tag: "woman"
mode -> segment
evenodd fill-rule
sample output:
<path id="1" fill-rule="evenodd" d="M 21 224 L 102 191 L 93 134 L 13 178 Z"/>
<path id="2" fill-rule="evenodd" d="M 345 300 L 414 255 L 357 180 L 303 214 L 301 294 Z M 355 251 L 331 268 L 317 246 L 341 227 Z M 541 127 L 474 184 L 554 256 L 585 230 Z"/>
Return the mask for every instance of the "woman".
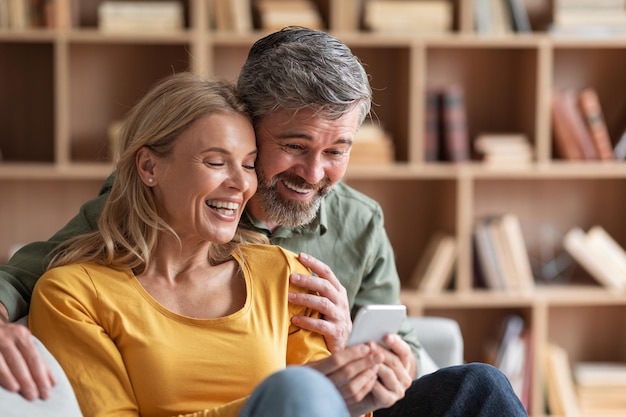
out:
<path id="1" fill-rule="evenodd" d="M 204 80 L 187 72 L 169 77 L 157 85 L 131 110 L 121 131 L 116 157 L 116 179 L 107 204 L 98 222 L 98 232 L 71 238 L 56 253 L 49 270 L 38 282 L 33 295 L 29 324 L 34 335 L 39 337 L 66 370 L 85 416 L 264 415 L 348 415 L 344 403 L 332 384 L 313 370 L 294 367 L 265 378 L 289 365 L 301 364 L 329 355 L 322 336 L 291 326 L 290 317 L 299 314 L 313 316 L 317 313 L 287 304 L 287 293 L 298 289 L 288 285 L 291 272 L 307 273 L 294 254 L 267 244 L 265 237 L 236 228 L 246 203 L 256 190 L 256 148 L 254 132 L 244 107 L 229 84 Z"/>

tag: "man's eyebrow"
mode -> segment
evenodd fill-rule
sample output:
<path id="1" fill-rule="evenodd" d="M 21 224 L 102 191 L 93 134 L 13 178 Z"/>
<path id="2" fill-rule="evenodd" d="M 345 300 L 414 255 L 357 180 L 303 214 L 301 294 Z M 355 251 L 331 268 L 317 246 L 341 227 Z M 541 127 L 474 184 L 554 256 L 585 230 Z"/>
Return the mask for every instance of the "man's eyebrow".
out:
<path id="1" fill-rule="evenodd" d="M 301 139 L 313 142 L 313 138 L 309 135 L 304 133 L 282 133 L 284 134 L 276 135 L 277 140 L 297 139 Z M 354 141 L 352 138 L 345 138 L 341 137 L 334 141 L 332 145 L 339 145 L 343 144 L 352 145 Z"/>

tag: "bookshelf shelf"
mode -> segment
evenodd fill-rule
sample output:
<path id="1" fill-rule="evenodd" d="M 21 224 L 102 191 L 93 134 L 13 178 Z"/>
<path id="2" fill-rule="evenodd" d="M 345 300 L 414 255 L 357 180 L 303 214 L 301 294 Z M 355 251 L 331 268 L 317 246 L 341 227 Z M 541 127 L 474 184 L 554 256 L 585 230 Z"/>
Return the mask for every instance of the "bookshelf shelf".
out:
<path id="1" fill-rule="evenodd" d="M 365 0 L 316 0 L 327 30 L 346 42 L 366 65 L 374 89 L 375 115 L 392 138 L 396 156 L 392 164 L 369 166 L 350 164 L 346 178 L 347 183 L 377 199 L 384 209 L 387 229 L 396 253 L 398 270 L 405 286 L 401 297 L 412 314 L 442 315 L 457 319 L 465 336 L 466 360 L 484 360 L 486 342 L 496 337 L 504 317 L 515 312 L 524 317 L 531 329 L 535 358 L 540 358 L 545 344 L 552 341 L 565 347 L 573 360 L 626 360 L 626 341 L 620 321 L 626 311 L 626 295 L 605 290 L 591 276 L 570 260 L 568 275 L 552 281 L 536 273 L 536 281 L 545 283 L 531 293 L 497 292 L 475 287 L 473 231 L 476 220 L 489 214 L 511 212 L 518 216 L 532 262 L 541 267 L 553 254 L 563 252 L 561 240 L 568 228 L 601 225 L 625 247 L 626 233 L 622 213 L 626 212 L 626 166 L 623 162 L 571 161 L 556 157 L 550 112 L 552 90 L 592 86 L 598 91 L 613 146 L 626 128 L 626 37 L 595 38 L 551 36 L 539 30 L 528 34 L 492 36 L 473 34 L 471 2 L 450 0 L 454 15 L 452 33 L 437 35 L 384 34 L 363 31 L 360 16 Z M 18 244 L 48 238 L 74 215 L 82 203 L 95 195 L 112 168 L 108 151 L 107 129 L 158 79 L 175 71 L 191 71 L 234 81 L 252 44 L 266 32 L 257 27 L 243 33 L 216 31 L 209 0 L 184 0 L 184 30 L 165 33 L 104 33 L 97 29 L 97 9 L 103 0 L 79 0 L 73 27 L 0 30 L 0 149 L 4 158 L 0 165 L 0 261 Z M 452 82 L 464 86 L 470 142 L 481 132 L 521 132 L 528 138 L 535 155 L 531 163 L 523 166 L 488 166 L 474 156 L 463 164 L 425 160 L 426 91 Z M 414 268 L 430 237 L 439 231 L 457 237 L 458 254 L 452 287 L 441 294 L 425 296 L 406 287 Z M 553 17 L 552 2 L 526 1 L 532 25 L 544 31 Z M 535 359 L 531 415 L 537 417 L 545 413 L 540 361 Z M 54 0 L 59 11 L 72 1 Z M 606 322 L 606 334 L 594 327 L 597 322 Z"/>

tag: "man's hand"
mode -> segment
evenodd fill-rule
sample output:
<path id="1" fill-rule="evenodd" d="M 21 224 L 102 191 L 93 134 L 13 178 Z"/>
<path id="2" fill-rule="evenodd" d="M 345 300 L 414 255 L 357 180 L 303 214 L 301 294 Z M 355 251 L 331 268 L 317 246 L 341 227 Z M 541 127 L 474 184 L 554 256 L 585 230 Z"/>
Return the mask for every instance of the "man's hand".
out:
<path id="1" fill-rule="evenodd" d="M 385 358 L 381 347 L 373 343 L 369 343 L 350 347 L 333 354 L 327 358 L 306 364 L 319 371 L 328 377 L 338 389 L 344 400 L 352 416 L 359 416 L 374 410 L 372 400 L 364 401 L 369 397 L 376 384 L 380 367 Z"/>
<path id="2" fill-rule="evenodd" d="M 56 384 L 48 366 L 41 356 L 35 346 L 30 332 L 27 327 L 17 324 L 7 322 L 7 316 L 5 307 L 0 304 L 0 386 L 12 392 L 19 392 L 26 400 L 45 399 L 49 397 L 51 388 Z"/>
<path id="3" fill-rule="evenodd" d="M 358 402 L 353 404 L 349 409 L 358 413 L 364 413 L 390 407 L 399 400 L 404 397 L 406 391 L 410 386 L 413 380 L 411 372 L 415 367 L 415 359 L 409 346 L 397 334 L 390 334 L 385 337 L 385 343 L 389 346 L 390 351 L 375 343 L 371 343 L 374 347 L 372 351 L 380 352 L 383 356 L 383 362 L 377 367 L 377 379 L 369 393 Z"/>
<path id="4" fill-rule="evenodd" d="M 398 335 L 388 335 L 385 340 L 391 350 L 384 349 L 381 345 L 372 342 L 355 346 L 349 347 L 324 359 L 308 363 L 307 365 L 323 373 L 335 384 L 343 398 L 352 416 L 359 416 L 383 408 L 388 408 L 404 396 L 413 379 L 409 373 L 414 363 L 413 355 L 408 345 Z"/>
<path id="5" fill-rule="evenodd" d="M 318 276 L 298 274 L 292 274 L 291 280 L 293 284 L 317 294 L 289 293 L 289 301 L 294 304 L 309 308 L 318 311 L 323 319 L 315 319 L 310 317 L 298 316 L 293 318 L 293 324 L 304 329 L 322 334 L 330 351 L 334 353 L 344 349 L 352 328 L 352 324 L 347 294 L 345 289 L 328 266 L 310 255 L 300 253 L 299 260 Z"/>

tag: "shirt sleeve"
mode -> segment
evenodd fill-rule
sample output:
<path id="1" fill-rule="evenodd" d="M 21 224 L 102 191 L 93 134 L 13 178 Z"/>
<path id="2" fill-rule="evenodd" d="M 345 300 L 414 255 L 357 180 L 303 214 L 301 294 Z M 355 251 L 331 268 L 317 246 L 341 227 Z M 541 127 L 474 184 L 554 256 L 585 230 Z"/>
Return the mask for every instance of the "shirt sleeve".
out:
<path id="1" fill-rule="evenodd" d="M 33 289 L 37 281 L 47 268 L 49 261 L 48 256 L 58 244 L 71 237 L 96 230 L 97 226 L 97 221 L 105 202 L 108 197 L 108 193 L 113 182 L 113 174 L 105 181 L 98 197 L 84 204 L 77 215 L 65 226 L 47 241 L 34 242 L 24 246 L 10 259 L 6 265 L 0 265 L 0 301 L 7 309 L 10 321 L 14 321 L 27 314 Z"/>
<path id="2" fill-rule="evenodd" d="M 33 334 L 40 339 L 62 366 L 72 384 L 82 411 L 85 415 L 100 416 L 138 416 L 139 412 L 130 380 L 120 353 L 102 324 L 98 303 L 98 296 L 87 271 L 81 265 L 72 265 L 53 269 L 44 274 L 34 289 L 29 320 L 29 326 Z"/>
<path id="3" fill-rule="evenodd" d="M 370 232 L 369 237 L 370 242 L 377 242 L 369 247 L 371 252 L 366 254 L 367 269 L 359 290 L 356 295 L 351 314 L 354 318 L 357 311 L 363 306 L 371 304 L 399 304 L 400 281 L 395 262 L 394 252 L 390 241 L 384 227 L 384 219 L 381 209 L 373 216 L 369 227 Z M 405 318 L 398 333 L 411 348 L 416 358 L 418 369 L 420 365 L 420 357 L 423 347 L 419 344 L 415 331 L 409 322 Z"/>

